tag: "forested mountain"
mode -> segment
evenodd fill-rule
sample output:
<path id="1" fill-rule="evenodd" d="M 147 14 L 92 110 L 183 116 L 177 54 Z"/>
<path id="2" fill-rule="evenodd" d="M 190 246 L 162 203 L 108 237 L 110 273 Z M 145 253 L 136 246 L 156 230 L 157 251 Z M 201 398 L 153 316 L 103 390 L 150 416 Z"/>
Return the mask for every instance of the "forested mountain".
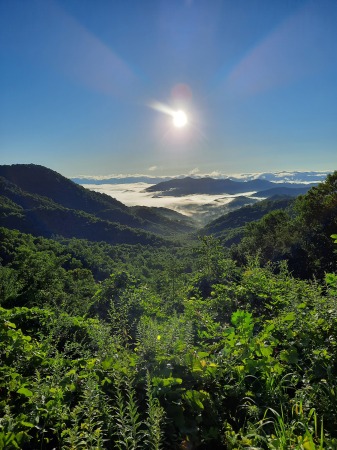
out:
<path id="1" fill-rule="evenodd" d="M 237 228 L 241 228 L 253 221 L 256 221 L 260 219 L 266 214 L 277 209 L 284 209 L 290 207 L 293 203 L 293 198 L 276 196 L 269 199 L 263 200 L 252 205 L 247 205 L 243 207 L 222 216 L 211 222 L 201 230 L 201 234 L 212 235 L 219 237 L 224 236 L 229 231 Z"/>
<path id="2" fill-rule="evenodd" d="M 66 208 L 50 199 L 45 197 L 23 191 L 16 185 L 10 182 L 4 178 L 0 178 L 0 225 L 8 228 L 15 229 L 38 236 L 52 237 L 58 235 L 66 237 L 74 237 L 88 239 L 95 241 L 104 241 L 110 243 L 128 243 L 132 244 L 139 243 L 156 245 L 164 243 L 163 239 L 139 229 L 120 225 L 119 223 L 101 219 L 95 215 L 79 210 Z"/>
<path id="3" fill-rule="evenodd" d="M 3 176 L 1 186 L 1 220 L 11 225 L 0 229 L 0 450 L 60 449 L 65 450 L 107 449 L 172 450 L 248 450 L 336 450 L 337 446 L 337 254 L 337 176 L 337 171 L 298 199 L 273 199 L 243 208 L 210 224 L 205 231 L 225 235 L 228 230 L 243 229 L 243 238 L 229 249 L 212 235 L 191 239 L 165 241 L 151 234 L 144 243 L 122 244 L 97 241 L 103 221 L 107 234 L 114 224 L 86 211 L 63 206 L 56 194 L 46 197 Z M 82 227 L 85 220 L 90 230 L 97 223 L 96 235 L 89 239 L 66 238 L 60 235 L 47 238 L 35 235 L 55 223 Z M 11 229 L 22 225 L 33 226 L 36 217 L 40 227 L 34 235 Z M 153 210 L 132 208 L 135 220 L 140 220 L 139 211 L 151 221 Z M 164 209 L 159 212 L 168 220 L 180 221 L 180 215 Z"/>
<path id="4" fill-rule="evenodd" d="M 147 192 L 153 192 L 161 195 L 180 196 L 195 194 L 208 194 L 212 195 L 219 194 L 236 194 L 250 192 L 266 191 L 273 188 L 282 188 L 286 187 L 290 189 L 297 188 L 303 188 L 303 184 L 289 183 L 274 183 L 268 180 L 258 179 L 242 182 L 229 179 L 214 179 L 209 177 L 203 178 L 198 178 L 187 177 L 180 179 L 175 179 L 159 183 L 146 189 Z M 271 193 L 271 195 L 275 195 L 276 193 Z"/>
<path id="5" fill-rule="evenodd" d="M 337 171 L 332 174 L 328 175 L 325 181 L 310 189 L 306 194 L 295 199 L 291 210 L 275 210 L 265 215 L 258 221 L 249 223 L 244 230 L 244 237 L 233 251 L 233 256 L 240 262 L 247 261 L 250 255 L 258 255 L 262 264 L 286 260 L 291 271 L 298 277 L 305 278 L 316 277 L 323 279 L 326 272 L 335 272 L 337 268 L 336 250 L 331 237 L 337 230 Z"/>
<path id="6" fill-rule="evenodd" d="M 159 243 L 163 241 L 150 233 L 168 236 L 181 232 L 185 233 L 193 231 L 193 224 L 188 220 L 184 221 L 184 215 L 178 218 L 168 217 L 156 209 L 143 208 L 131 209 L 107 195 L 87 190 L 55 172 L 42 166 L 30 165 L 14 165 L 12 166 L 0 166 L 0 190 L 2 209 L 0 224 L 10 228 L 16 228 L 22 231 L 44 236 L 61 235 L 67 237 L 73 237 L 84 238 L 97 241 L 101 240 L 111 243 Z"/>
<path id="7" fill-rule="evenodd" d="M 266 190 L 260 191 L 254 194 L 255 197 L 268 198 L 276 196 L 282 196 L 297 197 L 297 196 L 305 194 L 312 186 L 313 185 L 305 185 L 307 186 L 297 187 L 275 187 Z"/>
<path id="8" fill-rule="evenodd" d="M 84 211 L 96 215 L 109 209 L 113 212 L 126 212 L 127 216 L 127 207 L 120 202 L 113 198 L 104 194 L 100 194 L 93 191 L 89 191 L 73 182 L 67 178 L 52 170 L 42 166 L 31 164 L 16 164 L 14 165 L 0 165 L 0 176 L 11 182 L 26 192 L 46 197 L 67 208 Z"/>
<path id="9" fill-rule="evenodd" d="M 159 208 L 140 206 L 129 207 L 130 211 L 140 218 L 151 223 L 157 224 L 157 227 L 162 227 L 163 231 L 162 234 L 168 233 L 177 235 L 180 233 L 190 233 L 196 229 L 196 226 L 193 220 L 184 215 L 172 210 L 165 208 Z M 158 228 L 156 231 L 158 232 Z"/>

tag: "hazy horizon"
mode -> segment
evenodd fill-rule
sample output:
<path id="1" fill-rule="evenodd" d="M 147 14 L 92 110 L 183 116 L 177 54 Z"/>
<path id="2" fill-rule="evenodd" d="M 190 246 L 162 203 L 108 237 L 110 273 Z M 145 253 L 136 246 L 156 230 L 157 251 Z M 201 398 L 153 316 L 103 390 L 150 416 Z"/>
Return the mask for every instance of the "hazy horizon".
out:
<path id="1" fill-rule="evenodd" d="M 234 180 L 250 180 L 258 178 L 263 178 L 275 182 L 282 182 L 286 181 L 303 183 L 323 180 L 332 170 L 313 171 L 299 170 L 288 170 L 264 172 L 265 171 L 255 172 L 239 172 L 233 173 L 216 171 L 206 172 L 201 172 L 197 168 L 187 173 L 178 173 L 171 175 L 161 175 L 157 173 L 153 173 L 149 174 L 145 173 L 124 173 L 104 175 L 83 175 L 85 174 L 68 177 L 74 180 L 80 182 L 81 179 L 86 182 L 90 182 L 90 180 L 96 181 L 113 180 L 117 185 L 119 181 L 128 183 L 128 180 L 133 178 L 138 179 L 146 179 L 150 180 L 155 179 L 170 179 L 186 177 L 194 177 L 196 178 L 209 177 L 217 179 L 230 178 Z M 155 184 L 156 182 L 151 183 Z"/>

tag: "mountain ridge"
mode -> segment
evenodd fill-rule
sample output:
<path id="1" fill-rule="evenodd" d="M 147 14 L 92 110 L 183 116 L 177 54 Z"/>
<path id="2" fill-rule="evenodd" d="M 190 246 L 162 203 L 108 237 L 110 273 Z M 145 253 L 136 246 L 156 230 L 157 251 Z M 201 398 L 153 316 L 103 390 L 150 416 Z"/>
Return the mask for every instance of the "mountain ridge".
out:
<path id="1" fill-rule="evenodd" d="M 269 172 L 243 173 L 239 174 L 212 173 L 204 174 L 195 173 L 192 177 L 196 179 L 204 178 L 223 179 L 230 179 L 234 181 L 250 181 L 254 179 L 262 179 L 278 183 L 280 182 L 284 182 L 304 184 L 317 183 L 323 181 L 330 172 L 328 171 L 301 171 L 295 170 L 293 171 Z M 117 175 L 95 176 L 87 176 L 83 175 L 70 177 L 71 180 L 81 185 L 90 184 L 96 185 L 109 184 L 127 184 L 138 183 L 155 184 L 166 181 L 185 178 L 192 175 L 188 174 L 183 174 L 168 176 L 141 174 L 121 174 Z"/>
<path id="2" fill-rule="evenodd" d="M 161 182 L 145 189 L 145 192 L 150 192 L 162 196 L 173 196 L 177 197 L 186 195 L 199 194 L 207 194 L 211 195 L 224 194 L 232 195 L 249 192 L 259 192 L 274 188 L 287 188 L 292 189 L 299 188 L 303 188 L 303 184 L 293 183 L 275 183 L 267 180 L 259 179 L 255 179 L 248 181 L 234 181 L 230 179 L 199 178 L 185 177 L 185 178 L 166 181 Z M 313 186 L 317 183 L 311 183 L 306 185 L 308 188 Z"/>
<path id="3" fill-rule="evenodd" d="M 177 231 L 186 233 L 194 230 L 190 222 L 184 222 L 184 215 L 179 218 L 170 218 L 153 209 L 148 210 L 144 209 L 133 210 L 120 202 L 105 194 L 95 192 L 84 188 L 54 171 L 43 166 L 31 164 L 27 165 L 21 164 L 9 166 L 0 165 L 0 210 L 1 214 L 0 225 L 18 229 L 23 232 L 48 236 L 59 234 L 66 237 L 77 237 L 95 240 L 103 240 L 110 243 L 143 243 L 158 244 L 166 242 L 164 237 L 172 235 Z"/>

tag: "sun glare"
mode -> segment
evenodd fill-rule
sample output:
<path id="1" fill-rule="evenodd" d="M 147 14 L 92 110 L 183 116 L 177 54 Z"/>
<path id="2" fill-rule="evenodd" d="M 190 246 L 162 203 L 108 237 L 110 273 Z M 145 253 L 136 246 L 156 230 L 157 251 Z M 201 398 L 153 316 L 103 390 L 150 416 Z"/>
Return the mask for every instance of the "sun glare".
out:
<path id="1" fill-rule="evenodd" d="M 181 110 L 177 111 L 173 114 L 173 125 L 178 128 L 182 128 L 182 127 L 186 126 L 187 122 L 188 122 L 187 117 L 185 112 Z"/>

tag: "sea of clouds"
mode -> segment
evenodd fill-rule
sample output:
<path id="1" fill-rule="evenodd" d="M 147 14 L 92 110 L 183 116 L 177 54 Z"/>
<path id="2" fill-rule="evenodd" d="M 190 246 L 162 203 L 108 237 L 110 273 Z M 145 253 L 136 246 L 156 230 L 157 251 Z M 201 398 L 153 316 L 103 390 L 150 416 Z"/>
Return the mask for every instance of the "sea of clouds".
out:
<path id="1" fill-rule="evenodd" d="M 189 215 L 195 214 L 201 206 L 215 203 L 224 205 L 230 203 L 230 201 L 239 195 L 217 195 L 197 194 L 178 197 L 170 196 L 164 196 L 162 197 L 151 192 L 146 192 L 145 189 L 152 185 L 142 182 L 138 183 L 120 184 L 102 184 L 98 185 L 94 184 L 82 184 L 85 188 L 110 195 L 128 206 L 164 207 Z M 248 195 L 254 194 L 252 192 L 246 194 Z"/>
<path id="2" fill-rule="evenodd" d="M 199 194 L 176 197 L 172 196 L 161 196 L 150 192 L 146 192 L 145 189 L 161 181 L 165 181 L 174 178 L 182 178 L 188 175 L 183 175 L 172 177 L 149 176 L 140 174 L 130 175 L 118 174 L 120 175 L 98 176 L 82 176 L 71 179 L 86 188 L 94 191 L 104 193 L 120 201 L 128 206 L 166 207 L 189 216 L 199 216 L 200 220 L 205 215 L 209 216 L 211 214 L 217 215 L 230 209 L 231 202 L 237 197 L 247 197 L 253 201 L 262 199 L 255 199 L 254 192 L 250 192 L 234 195 L 223 194 L 219 195 L 213 195 Z M 208 174 L 195 173 L 195 170 L 192 177 L 199 178 L 206 176 L 219 179 L 222 178 L 228 178 L 238 181 L 246 181 L 260 178 L 279 183 L 284 182 L 308 184 L 314 182 L 319 182 L 324 180 L 329 172 L 315 172 L 293 171 L 234 174 L 229 175 L 216 172 Z"/>

